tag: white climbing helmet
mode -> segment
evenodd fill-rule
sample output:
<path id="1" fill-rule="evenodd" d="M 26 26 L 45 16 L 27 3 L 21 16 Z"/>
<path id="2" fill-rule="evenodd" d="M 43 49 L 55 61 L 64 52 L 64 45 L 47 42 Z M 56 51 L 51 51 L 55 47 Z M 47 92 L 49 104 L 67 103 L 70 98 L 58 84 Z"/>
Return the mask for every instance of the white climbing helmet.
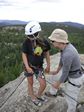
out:
<path id="1" fill-rule="evenodd" d="M 25 27 L 25 35 L 32 35 L 36 33 L 37 32 L 41 31 L 41 27 L 39 23 L 36 21 L 30 21 Z"/>

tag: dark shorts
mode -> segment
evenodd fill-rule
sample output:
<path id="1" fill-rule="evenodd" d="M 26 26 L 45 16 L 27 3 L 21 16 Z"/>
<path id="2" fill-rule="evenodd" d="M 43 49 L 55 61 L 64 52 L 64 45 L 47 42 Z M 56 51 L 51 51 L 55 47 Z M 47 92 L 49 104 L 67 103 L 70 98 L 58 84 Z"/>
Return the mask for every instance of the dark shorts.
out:
<path id="1" fill-rule="evenodd" d="M 26 77 L 30 77 L 34 75 L 35 75 L 36 79 L 39 77 L 44 78 L 45 78 L 44 73 L 44 72 L 43 68 L 35 68 L 37 69 L 33 69 L 34 73 L 34 74 L 29 73 L 26 71 L 25 70 L 24 74 Z"/>

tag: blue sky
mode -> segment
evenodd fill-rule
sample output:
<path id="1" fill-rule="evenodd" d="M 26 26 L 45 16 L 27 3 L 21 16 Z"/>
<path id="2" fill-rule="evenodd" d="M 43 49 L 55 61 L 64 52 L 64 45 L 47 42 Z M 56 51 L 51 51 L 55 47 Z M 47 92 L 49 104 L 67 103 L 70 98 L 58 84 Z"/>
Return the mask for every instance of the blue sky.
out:
<path id="1" fill-rule="evenodd" d="M 84 0 L 0 0 L 0 20 L 4 19 L 15 20 L 21 20 L 26 21 L 35 20 L 41 22 L 51 22 L 49 21 L 62 22 L 67 21 L 76 22 L 84 24 Z"/>

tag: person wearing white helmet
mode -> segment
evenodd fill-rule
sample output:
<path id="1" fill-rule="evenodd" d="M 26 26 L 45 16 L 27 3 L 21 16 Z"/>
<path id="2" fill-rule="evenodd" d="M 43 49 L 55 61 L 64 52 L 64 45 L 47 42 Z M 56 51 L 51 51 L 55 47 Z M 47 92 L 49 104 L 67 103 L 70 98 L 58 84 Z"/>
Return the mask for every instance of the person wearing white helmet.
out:
<path id="1" fill-rule="evenodd" d="M 36 33 L 41 31 L 41 27 L 39 23 L 35 21 L 32 21 L 28 23 L 25 28 L 25 35 L 32 35 Z"/>
<path id="2" fill-rule="evenodd" d="M 50 91 L 45 93 L 48 96 L 55 96 L 58 88 L 62 85 L 61 84 L 65 82 L 66 80 L 67 82 L 65 86 L 65 92 L 69 95 L 65 95 L 65 96 L 68 106 L 67 112 L 76 112 L 76 108 L 77 102 L 76 103 L 79 93 L 80 89 L 83 82 L 84 76 L 81 71 L 81 65 L 79 56 L 78 52 L 74 46 L 70 43 L 68 39 L 68 35 L 67 32 L 62 29 L 55 29 L 50 36 L 51 37 L 48 37 L 54 47 L 59 49 L 61 51 L 60 60 L 58 68 L 54 71 L 49 72 L 54 76 L 58 74 L 61 69 L 62 69 L 62 72 L 60 78 L 59 77 L 58 81 L 54 82 L 51 87 Z M 72 100 L 75 99 L 76 101 Z M 73 97 L 73 99 L 70 98 Z M 70 96 L 72 97 L 69 97 Z"/>
<path id="3" fill-rule="evenodd" d="M 47 40 L 43 40 L 39 38 L 39 32 L 41 31 L 41 27 L 39 23 L 35 21 L 30 21 L 25 27 L 25 34 L 27 38 L 26 39 L 23 43 L 22 50 L 22 57 L 25 69 L 25 73 L 23 74 L 27 77 L 28 83 L 28 91 L 31 98 L 31 99 L 35 105 L 40 106 L 41 106 L 42 102 L 41 104 L 42 101 L 45 102 L 48 100 L 42 96 L 44 90 L 46 86 L 46 84 L 43 67 L 43 61 L 45 56 L 46 60 L 46 64 L 47 62 L 46 71 L 49 72 L 50 68 L 50 58 L 49 54 L 50 46 L 49 42 Z M 40 86 L 36 95 L 34 94 L 33 87 L 33 76 L 35 75 L 39 82 Z"/>

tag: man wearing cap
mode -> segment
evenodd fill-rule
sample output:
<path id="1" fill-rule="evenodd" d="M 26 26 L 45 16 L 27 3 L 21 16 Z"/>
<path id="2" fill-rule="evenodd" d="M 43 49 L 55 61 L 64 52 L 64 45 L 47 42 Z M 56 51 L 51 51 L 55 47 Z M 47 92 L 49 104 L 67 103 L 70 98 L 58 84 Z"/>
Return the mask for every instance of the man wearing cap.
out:
<path id="1" fill-rule="evenodd" d="M 67 112 L 76 112 L 76 108 L 77 102 L 70 98 L 69 96 L 73 97 L 76 101 L 77 100 L 81 86 L 83 82 L 82 79 L 84 79 L 84 75 L 82 75 L 81 70 L 81 65 L 79 57 L 79 55 L 76 49 L 68 40 L 68 35 L 64 30 L 60 29 L 55 29 L 52 33 L 50 37 L 49 38 L 54 47 L 60 49 L 61 52 L 59 65 L 57 69 L 55 71 L 51 71 L 52 75 L 56 75 L 61 69 L 62 67 L 62 72 L 61 76 L 59 80 L 52 84 L 52 88 L 55 87 L 53 88 L 58 89 L 62 83 L 64 83 L 67 79 L 67 82 L 65 86 L 65 92 L 70 96 L 65 95 L 65 96 L 68 106 Z M 50 91 L 50 94 L 52 94 L 52 91 Z M 57 92 L 53 93 L 56 94 L 56 93 Z"/>

